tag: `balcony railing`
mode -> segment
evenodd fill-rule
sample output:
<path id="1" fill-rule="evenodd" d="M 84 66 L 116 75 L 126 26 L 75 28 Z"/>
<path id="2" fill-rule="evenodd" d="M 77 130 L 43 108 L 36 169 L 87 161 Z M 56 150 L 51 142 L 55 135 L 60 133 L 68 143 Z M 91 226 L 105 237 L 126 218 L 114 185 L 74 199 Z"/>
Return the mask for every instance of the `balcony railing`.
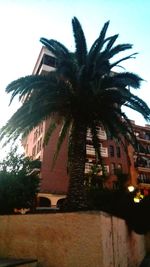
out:
<path id="1" fill-rule="evenodd" d="M 39 74 L 46 73 L 47 73 L 54 70 L 55 68 L 51 66 L 45 65 L 47 64 L 42 64 L 40 68 L 39 69 Z"/>
<path id="2" fill-rule="evenodd" d="M 101 126 L 98 131 L 98 136 L 100 140 L 107 140 L 107 136 L 105 131 L 101 129 Z M 87 134 L 87 140 L 91 140 L 92 139 L 90 131 L 88 131 Z"/>
<path id="3" fill-rule="evenodd" d="M 106 132 L 100 128 L 98 132 L 98 135 L 99 139 L 104 140 L 108 139 L 107 138 Z"/>
<path id="4" fill-rule="evenodd" d="M 95 156 L 95 151 L 93 147 L 94 146 L 87 145 L 86 147 L 86 151 L 87 155 L 90 155 Z M 101 147 L 100 150 L 101 156 L 104 157 L 108 157 L 108 148 L 104 147 Z"/>
<path id="5" fill-rule="evenodd" d="M 137 168 L 139 172 L 149 172 L 150 174 L 150 167 L 146 166 L 142 167 L 143 166 L 138 166 Z"/>
<path id="6" fill-rule="evenodd" d="M 140 134 L 136 133 L 135 133 L 137 137 L 138 140 L 150 143 L 150 135 L 149 134 L 139 133 Z"/>
<path id="7" fill-rule="evenodd" d="M 138 183 L 146 184 L 150 184 L 150 177 L 145 175 L 139 175 L 138 179 Z"/>
<path id="8" fill-rule="evenodd" d="M 91 169 L 93 165 L 92 163 L 88 163 L 88 161 L 85 165 L 85 173 L 87 173 L 91 172 Z M 104 167 L 106 171 L 107 175 L 109 172 L 109 166 L 108 165 L 104 165 Z M 101 166 L 102 165 L 98 165 L 98 167 L 100 168 L 100 172 L 99 170 L 98 175 L 102 175 Z"/>

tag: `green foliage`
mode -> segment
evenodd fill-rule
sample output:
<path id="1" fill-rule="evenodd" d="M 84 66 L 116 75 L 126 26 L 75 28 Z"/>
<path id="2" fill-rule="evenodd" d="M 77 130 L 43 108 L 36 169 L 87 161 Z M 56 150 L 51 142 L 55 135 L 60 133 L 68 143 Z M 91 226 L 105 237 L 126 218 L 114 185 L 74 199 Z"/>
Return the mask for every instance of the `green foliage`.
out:
<path id="1" fill-rule="evenodd" d="M 38 191 L 39 187 L 39 178 L 37 172 L 35 174 L 33 170 L 40 167 L 40 161 L 33 161 L 28 158 L 26 158 L 22 155 L 17 154 L 16 148 L 11 150 L 7 157 L 0 164 L 0 213 L 3 214 L 8 213 L 12 213 L 15 208 L 28 208 L 32 209 L 34 205 L 36 195 Z"/>

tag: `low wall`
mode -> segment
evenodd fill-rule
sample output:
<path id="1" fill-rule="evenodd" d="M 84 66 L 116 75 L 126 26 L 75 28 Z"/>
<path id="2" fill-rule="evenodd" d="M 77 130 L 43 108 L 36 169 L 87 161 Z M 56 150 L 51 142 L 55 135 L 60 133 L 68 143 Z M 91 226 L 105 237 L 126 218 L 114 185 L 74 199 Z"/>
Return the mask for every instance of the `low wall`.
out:
<path id="1" fill-rule="evenodd" d="M 0 216 L 0 257 L 20 257 L 37 258 L 40 267 L 119 267 L 117 266 L 125 267 L 129 266 L 134 267 L 138 267 L 145 255 L 145 251 L 144 236 L 129 231 L 124 221 L 101 212 L 83 212 L 78 213 L 67 213 L 49 214 Z"/>

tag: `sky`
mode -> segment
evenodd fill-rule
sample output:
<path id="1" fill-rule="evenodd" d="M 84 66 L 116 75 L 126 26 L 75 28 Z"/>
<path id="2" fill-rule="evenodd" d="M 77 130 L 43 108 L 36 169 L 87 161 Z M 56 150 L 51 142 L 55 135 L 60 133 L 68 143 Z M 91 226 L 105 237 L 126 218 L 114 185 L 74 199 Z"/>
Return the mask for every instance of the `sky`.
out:
<path id="1" fill-rule="evenodd" d="M 81 24 L 85 34 L 87 42 L 89 48 L 98 36 L 102 27 L 106 21 L 110 20 L 108 32 L 108 36 L 119 33 L 118 43 L 129 43 L 133 44 L 133 49 L 129 53 L 139 52 L 135 59 L 132 59 L 122 65 L 126 70 L 139 74 L 144 80 L 140 90 L 134 90 L 134 93 L 143 99 L 150 107 L 150 54 L 149 50 L 150 38 L 150 0 L 75 0 L 12 0 L 0 0 L 0 89 L 0 127 L 6 123 L 9 118 L 19 106 L 17 99 L 9 106 L 10 95 L 5 94 L 5 88 L 10 82 L 23 76 L 31 75 L 42 45 L 39 41 L 40 37 L 45 37 L 49 39 L 55 39 L 61 42 L 73 51 L 74 49 L 74 42 L 71 21 L 74 16 L 78 18 Z M 138 124 L 143 125 L 146 123 L 142 117 L 136 113 L 126 110 L 127 116 Z"/>

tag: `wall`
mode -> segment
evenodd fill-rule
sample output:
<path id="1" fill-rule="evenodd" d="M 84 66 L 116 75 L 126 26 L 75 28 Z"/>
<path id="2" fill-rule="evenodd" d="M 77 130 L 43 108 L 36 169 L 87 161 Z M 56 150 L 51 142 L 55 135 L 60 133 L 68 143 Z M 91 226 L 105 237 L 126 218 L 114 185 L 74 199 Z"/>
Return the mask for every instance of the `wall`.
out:
<path id="1" fill-rule="evenodd" d="M 67 139 L 65 139 L 62 145 L 57 159 L 55 165 L 53 169 L 52 168 L 53 157 L 56 150 L 56 147 L 61 127 L 57 127 L 51 137 L 47 145 L 47 146 L 44 147 L 43 152 L 43 157 L 41 171 L 41 177 L 42 177 L 41 181 L 41 185 L 40 192 L 45 193 L 49 193 L 64 194 L 67 192 L 68 184 L 67 165 Z M 49 120 L 47 120 L 46 123 L 46 132 L 49 126 Z"/>
<path id="2" fill-rule="evenodd" d="M 37 258 L 40 267 L 120 267 L 137 267 L 144 257 L 145 253 L 144 236 L 129 231 L 124 221 L 120 219 L 112 217 L 102 212 L 82 212 L 78 213 L 69 213 L 26 215 L 4 216 L 0 216 L 0 256 L 7 257 L 26 257 Z"/>

